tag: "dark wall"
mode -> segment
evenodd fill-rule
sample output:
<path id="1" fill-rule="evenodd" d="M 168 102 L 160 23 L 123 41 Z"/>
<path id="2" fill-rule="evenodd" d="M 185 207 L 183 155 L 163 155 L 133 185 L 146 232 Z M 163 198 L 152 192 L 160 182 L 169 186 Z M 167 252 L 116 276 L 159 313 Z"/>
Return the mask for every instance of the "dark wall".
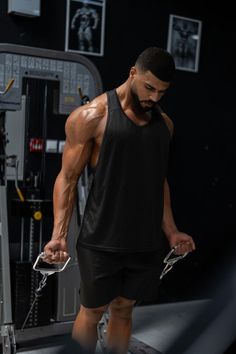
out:
<path id="1" fill-rule="evenodd" d="M 129 70 L 139 52 L 147 46 L 155 45 L 166 48 L 167 42 L 169 13 L 202 20 L 202 32 L 199 67 L 199 73 L 177 71 L 175 80 L 170 90 L 160 103 L 173 120 L 175 125 L 175 135 L 172 146 L 169 181 L 172 188 L 173 208 L 176 220 L 179 228 L 193 235 L 198 247 L 197 252 L 185 263 L 192 276 L 201 277 L 207 269 L 213 269 L 224 261 L 228 251 L 234 244 L 236 223 L 235 215 L 236 145 L 235 141 L 236 121 L 235 90 L 234 86 L 235 76 L 235 57 L 236 31 L 234 21 L 234 12 L 228 5 L 223 9 L 219 4 L 209 9 L 197 2 L 161 1 L 150 0 L 139 2 L 135 0 L 107 0 L 105 35 L 105 48 L 103 57 L 87 56 L 97 66 L 102 78 L 104 91 L 117 86 L 127 78 Z M 66 11 L 66 0 L 42 0 L 41 14 L 40 18 L 29 18 L 7 15 L 7 0 L 2 0 L 0 10 L 0 42 L 31 46 L 64 51 Z"/>

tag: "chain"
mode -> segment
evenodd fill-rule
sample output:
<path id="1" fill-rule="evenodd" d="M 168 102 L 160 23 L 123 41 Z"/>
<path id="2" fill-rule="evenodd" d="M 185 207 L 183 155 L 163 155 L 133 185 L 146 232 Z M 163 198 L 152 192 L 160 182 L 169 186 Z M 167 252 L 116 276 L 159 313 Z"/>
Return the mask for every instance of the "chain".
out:
<path id="1" fill-rule="evenodd" d="M 43 277 L 39 283 L 39 285 L 35 292 L 35 297 L 33 301 L 29 311 L 21 328 L 21 330 L 23 330 L 33 309 L 34 305 L 36 301 L 41 295 L 42 290 L 46 284 L 47 278 L 48 278 L 48 274 L 46 272 L 43 276 Z"/>

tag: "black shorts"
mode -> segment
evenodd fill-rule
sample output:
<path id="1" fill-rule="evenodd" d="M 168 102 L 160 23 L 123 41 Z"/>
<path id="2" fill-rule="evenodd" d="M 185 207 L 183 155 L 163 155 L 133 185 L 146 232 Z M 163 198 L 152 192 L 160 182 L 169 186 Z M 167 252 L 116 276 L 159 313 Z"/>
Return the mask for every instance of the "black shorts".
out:
<path id="1" fill-rule="evenodd" d="M 79 247 L 78 254 L 78 260 L 81 279 L 80 288 L 80 301 L 82 305 L 88 308 L 95 308 L 109 304 L 116 297 L 120 296 L 137 301 L 153 301 L 157 299 L 160 274 L 163 268 L 163 255 L 160 251 L 150 252 L 127 253 L 100 251 Z"/>

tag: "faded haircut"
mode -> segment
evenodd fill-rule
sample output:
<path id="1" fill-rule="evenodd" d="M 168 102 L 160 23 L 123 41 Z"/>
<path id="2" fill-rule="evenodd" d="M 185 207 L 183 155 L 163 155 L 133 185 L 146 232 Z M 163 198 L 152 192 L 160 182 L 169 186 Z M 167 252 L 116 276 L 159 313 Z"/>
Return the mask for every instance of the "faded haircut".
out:
<path id="1" fill-rule="evenodd" d="M 142 52 L 138 57 L 135 64 L 142 72 L 150 71 L 154 75 L 159 79 L 166 82 L 171 82 L 173 79 L 175 71 L 175 65 L 174 60 L 171 54 L 165 50 L 161 48 L 155 47 L 149 47 Z"/>

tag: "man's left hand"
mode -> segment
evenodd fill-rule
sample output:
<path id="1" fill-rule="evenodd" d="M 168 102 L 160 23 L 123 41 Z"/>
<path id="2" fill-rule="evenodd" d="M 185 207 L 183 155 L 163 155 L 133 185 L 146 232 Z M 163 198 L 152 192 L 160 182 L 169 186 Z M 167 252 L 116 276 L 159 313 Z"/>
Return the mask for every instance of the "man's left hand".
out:
<path id="1" fill-rule="evenodd" d="M 185 233 L 178 231 L 177 231 L 168 236 L 168 240 L 171 248 L 178 246 L 175 253 L 179 255 L 190 252 L 194 251 L 196 249 L 195 242 L 194 242 L 192 237 Z"/>

